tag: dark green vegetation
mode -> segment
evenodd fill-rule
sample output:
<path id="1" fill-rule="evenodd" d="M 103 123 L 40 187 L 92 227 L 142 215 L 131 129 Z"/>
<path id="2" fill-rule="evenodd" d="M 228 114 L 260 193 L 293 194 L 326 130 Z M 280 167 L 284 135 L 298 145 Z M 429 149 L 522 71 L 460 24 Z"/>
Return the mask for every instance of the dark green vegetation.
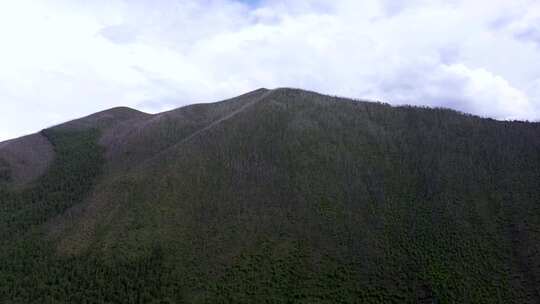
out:
<path id="1" fill-rule="evenodd" d="M 123 108 L 121 123 L 112 114 L 106 124 L 77 123 L 77 128 L 62 126 L 43 132 L 55 147 L 55 159 L 44 176 L 22 188 L 0 185 L 0 303 L 540 303 L 540 124 L 534 123 L 493 121 L 442 109 L 399 107 L 336 98 L 298 90 L 280 89 L 271 91 L 261 90 L 221 103 L 190 106 L 158 116 L 131 115 Z"/>
<path id="2" fill-rule="evenodd" d="M 9 164 L 5 161 L 0 159 L 0 183 L 6 183 L 11 181 L 11 171 L 9 167 Z"/>

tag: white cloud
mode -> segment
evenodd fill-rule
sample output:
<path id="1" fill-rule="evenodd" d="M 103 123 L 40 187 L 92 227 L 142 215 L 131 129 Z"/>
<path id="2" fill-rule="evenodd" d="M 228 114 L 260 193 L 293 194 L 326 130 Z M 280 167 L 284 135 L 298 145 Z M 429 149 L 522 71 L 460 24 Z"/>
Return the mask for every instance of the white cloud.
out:
<path id="1" fill-rule="evenodd" d="M 510 85 L 504 78 L 495 75 L 483 69 L 471 69 L 461 64 L 443 67 L 445 71 L 459 79 L 463 80 L 463 88 L 462 95 L 465 102 L 458 109 L 479 113 L 483 115 L 508 119 L 516 119 L 538 115 L 533 111 L 535 110 L 525 94 Z"/>
<path id="2" fill-rule="evenodd" d="M 535 120 L 540 118 L 540 43 L 537 38 L 540 4 L 533 0 L 438 1 L 416 0 L 405 2 L 381 1 L 265 0 L 254 6 L 231 0 L 135 1 L 119 0 L 73 1 L 61 0 L 17 0 L 0 3 L 0 106 L 3 118 L 0 122 L 0 140 L 36 131 L 52 124 L 117 105 L 127 105 L 153 112 L 193 102 L 210 101 L 233 96 L 259 87 L 293 86 L 346 96 L 384 100 L 388 102 L 450 107 L 466 112 L 503 119 L 514 118 Z"/>

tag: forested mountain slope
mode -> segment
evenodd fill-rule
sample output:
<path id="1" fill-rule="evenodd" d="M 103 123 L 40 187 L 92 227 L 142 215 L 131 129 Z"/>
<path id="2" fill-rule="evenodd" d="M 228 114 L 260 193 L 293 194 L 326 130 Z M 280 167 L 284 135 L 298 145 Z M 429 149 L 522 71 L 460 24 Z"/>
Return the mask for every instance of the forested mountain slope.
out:
<path id="1" fill-rule="evenodd" d="M 9 182 L 16 185 L 21 185 L 34 180 L 45 172 L 49 163 L 53 160 L 54 154 L 52 146 L 48 140 L 40 134 L 39 133 L 0 143 L 0 182 Z"/>
<path id="2" fill-rule="evenodd" d="M 46 167 L 22 185 L 14 183 L 15 162 L 1 154 L 4 144 L 0 144 L 0 210 L 0 303 L 540 303 L 540 125 L 536 123 L 494 121 L 443 109 L 399 107 L 332 97 L 294 89 L 259 90 L 219 103 L 193 105 L 153 116 L 125 108 L 116 108 L 40 132 L 53 151 Z"/>

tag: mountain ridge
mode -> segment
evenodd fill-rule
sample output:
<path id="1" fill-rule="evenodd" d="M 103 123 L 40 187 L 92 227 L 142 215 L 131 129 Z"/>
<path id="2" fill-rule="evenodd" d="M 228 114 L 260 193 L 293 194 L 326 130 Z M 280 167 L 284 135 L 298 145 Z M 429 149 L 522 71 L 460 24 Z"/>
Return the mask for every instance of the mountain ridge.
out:
<path id="1" fill-rule="evenodd" d="M 160 114 L 139 114 L 123 107 L 41 131 L 54 148 L 55 156 L 43 174 L 19 190 L 0 183 L 0 300 L 17 303 L 101 301 L 107 303 L 141 302 L 204 303 L 404 303 L 537 303 L 540 299 L 540 125 L 536 123 L 497 121 L 463 114 L 451 110 L 404 107 L 339 98 L 295 89 L 260 89 L 222 102 L 191 105 Z"/>

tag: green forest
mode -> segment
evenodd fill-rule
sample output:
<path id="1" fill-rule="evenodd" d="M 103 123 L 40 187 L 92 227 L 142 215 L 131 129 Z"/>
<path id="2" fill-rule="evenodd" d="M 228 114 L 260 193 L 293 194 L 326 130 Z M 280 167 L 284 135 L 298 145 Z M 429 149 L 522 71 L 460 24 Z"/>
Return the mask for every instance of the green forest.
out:
<path id="1" fill-rule="evenodd" d="M 486 119 L 446 109 L 403 107 L 346 99 L 292 89 L 257 92 L 220 103 L 188 106 L 136 132 L 124 132 L 113 144 L 100 141 L 115 126 L 114 122 L 78 128 L 60 126 L 41 131 L 54 147 L 55 157 L 45 174 L 25 187 L 11 186 L 9 164 L 0 164 L 0 303 L 540 303 L 540 124 Z"/>

